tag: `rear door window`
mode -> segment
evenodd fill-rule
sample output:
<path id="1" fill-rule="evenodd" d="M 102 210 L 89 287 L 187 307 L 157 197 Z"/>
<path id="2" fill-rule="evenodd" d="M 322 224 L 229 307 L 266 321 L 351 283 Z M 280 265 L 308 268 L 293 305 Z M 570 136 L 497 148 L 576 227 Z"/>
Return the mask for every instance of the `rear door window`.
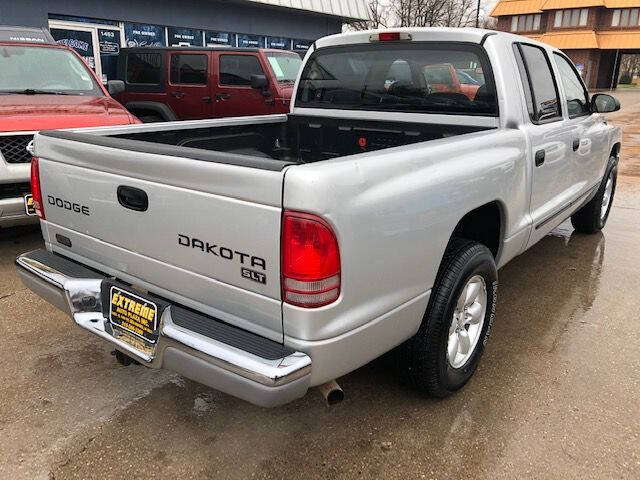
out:
<path id="1" fill-rule="evenodd" d="M 394 42 L 344 46 L 318 49 L 305 64 L 296 96 L 296 106 L 308 108 L 332 108 L 358 110 L 483 115 L 498 116 L 498 109 L 495 86 L 489 62 L 483 49 L 478 45 L 451 43 L 428 44 L 419 42 L 400 44 Z M 458 69 L 476 72 L 481 82 L 473 92 L 463 91 L 458 83 L 452 81 L 452 72 Z"/>
<path id="2" fill-rule="evenodd" d="M 127 62 L 126 77 L 127 83 L 138 84 L 159 84 L 162 80 L 162 58 L 161 53 L 155 52 L 137 52 L 127 54 Z"/>
<path id="3" fill-rule="evenodd" d="M 520 66 L 521 77 L 525 90 L 529 90 L 530 114 L 531 120 L 535 123 L 545 123 L 562 119 L 558 92 L 550 62 L 544 50 L 537 46 L 525 44 L 517 44 L 516 57 Z"/>
<path id="4" fill-rule="evenodd" d="M 264 72 L 257 57 L 253 55 L 225 55 L 220 55 L 220 77 L 219 81 L 220 85 L 239 86 L 251 86 L 251 75 L 264 75 Z"/>
<path id="5" fill-rule="evenodd" d="M 203 85 L 207 85 L 207 55 L 199 54 L 172 54 L 171 57 L 170 68 L 171 66 L 170 80 L 172 84 Z"/>

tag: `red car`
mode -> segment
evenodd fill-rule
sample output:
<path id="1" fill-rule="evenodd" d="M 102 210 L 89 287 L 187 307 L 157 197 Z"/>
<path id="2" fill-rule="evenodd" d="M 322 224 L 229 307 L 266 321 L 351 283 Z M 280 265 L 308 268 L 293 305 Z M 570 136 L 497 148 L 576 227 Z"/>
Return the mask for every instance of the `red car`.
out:
<path id="1" fill-rule="evenodd" d="M 460 93 L 465 95 L 468 99 L 473 101 L 481 84 L 461 69 L 457 69 L 451 64 L 440 64 L 438 65 L 431 65 L 424 68 L 424 74 L 427 81 L 432 88 L 434 92 Z"/>
<path id="2" fill-rule="evenodd" d="M 93 72 L 75 51 L 65 46 L 57 45 L 47 30 L 18 27 L 0 27 L 0 228 L 37 221 L 37 217 L 31 215 L 29 185 L 31 155 L 25 150 L 36 131 L 42 130 L 131 124 L 140 122 L 120 104 L 112 98 Z M 117 82 L 111 85 L 116 89 L 123 87 Z"/>
<path id="3" fill-rule="evenodd" d="M 118 61 L 118 77 L 124 81 L 126 91 L 116 97 L 130 110 L 144 122 L 184 120 L 281 113 L 288 113 L 294 84 L 302 61 L 297 53 L 289 51 L 265 49 L 198 47 L 176 47 L 154 48 L 143 47 L 121 49 Z"/>

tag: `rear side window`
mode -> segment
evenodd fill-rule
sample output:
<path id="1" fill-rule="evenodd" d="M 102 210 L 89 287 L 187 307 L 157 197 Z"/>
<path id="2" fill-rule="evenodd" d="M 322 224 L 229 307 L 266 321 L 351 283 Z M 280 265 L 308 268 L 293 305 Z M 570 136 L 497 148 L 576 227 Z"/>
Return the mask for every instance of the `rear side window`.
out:
<path id="1" fill-rule="evenodd" d="M 137 53 L 129 53 L 127 56 L 127 68 L 126 79 L 127 83 L 138 84 L 157 84 L 161 83 L 162 75 L 162 58 L 160 53 L 148 52 L 139 52 Z"/>
<path id="2" fill-rule="evenodd" d="M 182 84 L 207 85 L 207 56 L 200 54 L 172 54 L 170 65 L 171 70 L 170 77 L 171 84 Z"/>
<path id="3" fill-rule="evenodd" d="M 364 45 L 322 48 L 313 53 L 302 72 L 296 98 L 296 106 L 308 108 L 331 108 L 359 110 L 481 115 L 497 116 L 498 110 L 495 86 L 490 66 L 483 49 L 478 45 L 455 43 L 442 43 L 434 44 L 415 42 L 389 44 L 385 42 Z M 467 72 L 473 72 L 480 81 L 463 89 L 455 79 L 457 69 Z"/>
<path id="4" fill-rule="evenodd" d="M 589 114 L 590 111 L 587 92 L 581 80 L 576 71 L 566 58 L 556 53 L 555 52 L 554 57 L 560 74 L 560 78 L 565 92 L 569 116 L 571 118 L 583 115 Z"/>
<path id="5" fill-rule="evenodd" d="M 265 75 L 257 58 L 252 55 L 220 55 L 220 78 L 219 82 L 221 85 L 242 86 L 251 86 L 251 75 Z"/>
<path id="6" fill-rule="evenodd" d="M 525 90 L 529 90 L 527 99 L 529 104 L 531 120 L 536 123 L 544 123 L 561 119 L 561 113 L 558 92 L 549 60 L 543 49 L 536 46 L 525 44 L 517 44 L 516 56 L 521 55 L 518 59 L 520 66 L 520 72 Z"/>

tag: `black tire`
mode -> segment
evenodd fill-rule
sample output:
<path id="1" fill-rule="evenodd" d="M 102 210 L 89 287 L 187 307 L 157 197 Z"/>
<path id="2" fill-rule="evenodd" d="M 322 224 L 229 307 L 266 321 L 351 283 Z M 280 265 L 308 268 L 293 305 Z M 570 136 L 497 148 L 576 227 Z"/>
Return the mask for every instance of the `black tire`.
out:
<path id="1" fill-rule="evenodd" d="M 572 215 L 571 222 L 575 230 L 581 233 L 592 234 L 600 231 L 606 224 L 614 198 L 617 180 L 617 158 L 612 156 L 609 160 L 608 166 L 602 181 L 595 195 L 591 200 Z M 610 177 L 613 183 L 607 210 L 604 216 L 600 215 L 607 182 Z"/>
<path id="2" fill-rule="evenodd" d="M 470 240 L 454 238 L 447 248 L 433 288 L 427 309 L 417 334 L 403 345 L 400 350 L 401 364 L 409 384 L 419 391 L 435 397 L 447 397 L 464 386 L 476 369 L 490 334 L 495 315 L 497 292 L 497 270 L 493 256 L 486 246 Z M 487 297 L 487 303 L 483 325 L 472 353 L 466 362 L 457 368 L 453 367 L 448 359 L 447 349 L 449 334 L 457 301 L 468 280 L 479 274 L 485 282 Z"/>

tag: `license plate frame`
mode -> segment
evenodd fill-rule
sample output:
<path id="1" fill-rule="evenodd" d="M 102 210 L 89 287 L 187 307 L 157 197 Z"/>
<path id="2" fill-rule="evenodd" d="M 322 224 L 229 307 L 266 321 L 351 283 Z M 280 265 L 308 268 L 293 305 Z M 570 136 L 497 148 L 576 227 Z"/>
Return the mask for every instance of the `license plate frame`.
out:
<path id="1" fill-rule="evenodd" d="M 37 214 L 35 209 L 35 205 L 33 199 L 33 195 L 31 194 L 25 194 L 24 197 L 25 213 L 29 216 L 34 216 Z"/>
<path id="2" fill-rule="evenodd" d="M 110 285 L 108 297 L 108 320 L 113 328 L 125 333 L 129 336 L 133 336 L 140 339 L 146 343 L 155 346 L 159 336 L 159 319 L 161 312 L 158 303 L 143 295 L 138 293 L 134 293 L 128 289 L 115 285 Z M 114 294 L 118 294 L 117 295 L 114 302 Z"/>

